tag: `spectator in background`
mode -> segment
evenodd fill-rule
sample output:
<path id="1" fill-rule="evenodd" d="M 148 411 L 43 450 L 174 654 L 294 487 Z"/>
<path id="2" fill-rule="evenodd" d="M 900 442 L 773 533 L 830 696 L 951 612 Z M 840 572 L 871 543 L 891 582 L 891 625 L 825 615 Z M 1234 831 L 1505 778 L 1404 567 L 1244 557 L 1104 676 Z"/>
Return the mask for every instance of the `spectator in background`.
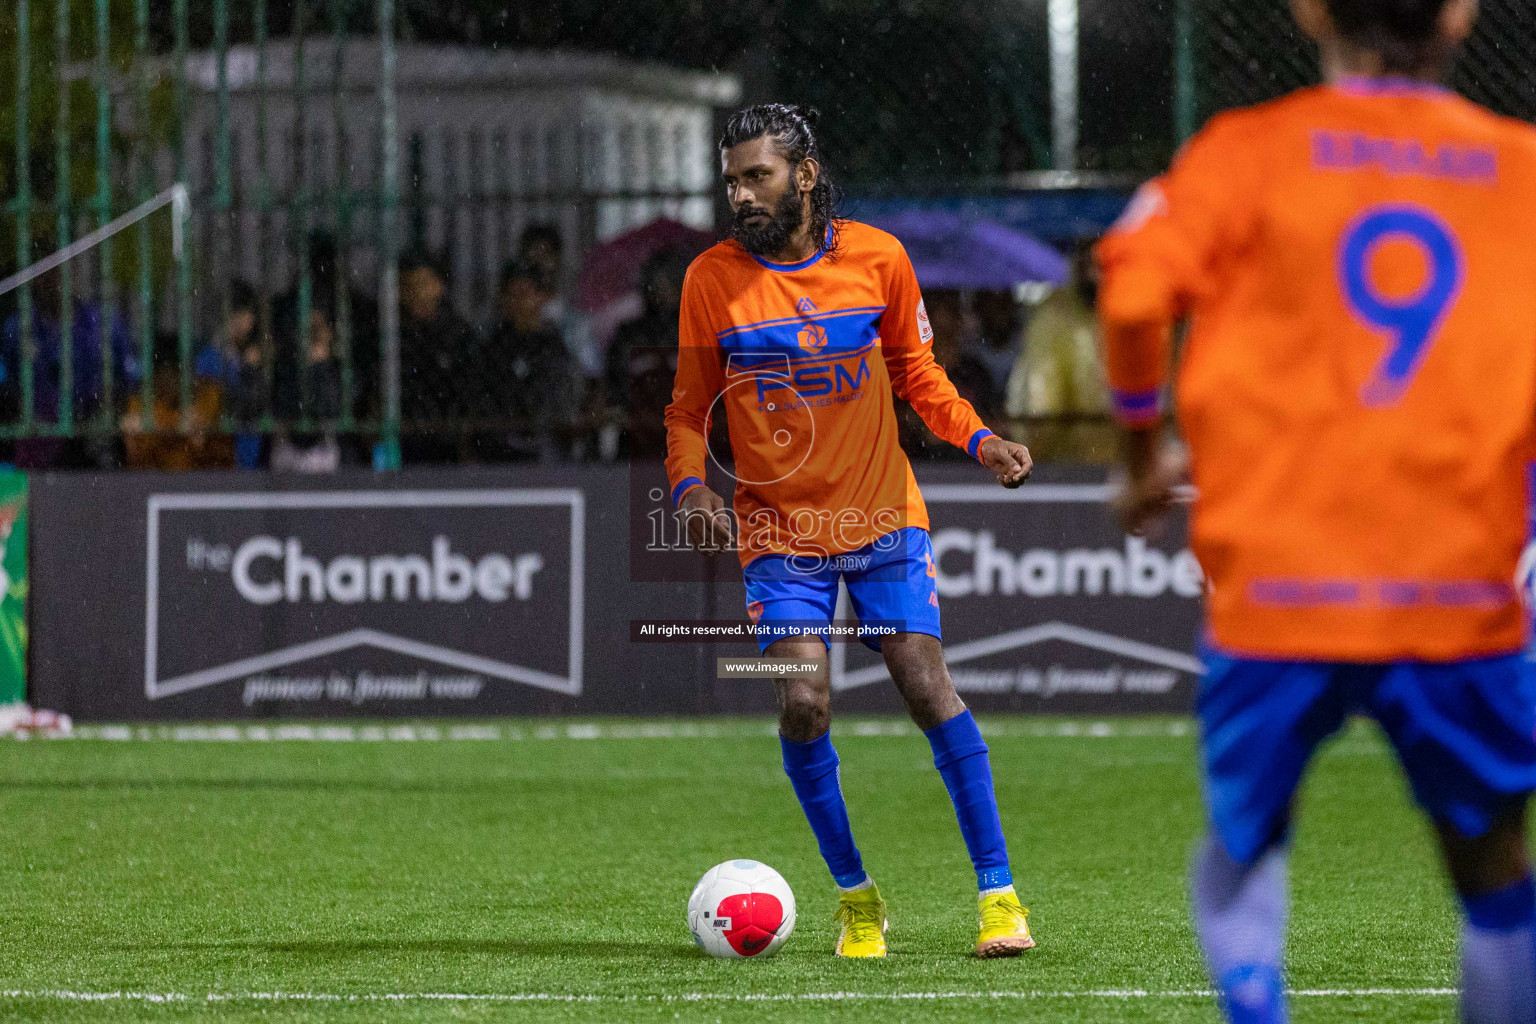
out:
<path id="1" fill-rule="evenodd" d="M 974 353 L 976 344 L 966 344 L 967 337 L 975 337 L 962 294 L 951 290 L 934 290 L 925 301 L 934 334 L 932 350 L 935 361 L 945 370 L 961 397 L 970 402 L 984 421 L 994 422 L 1000 409 L 1000 391 L 994 387 L 992 376 L 986 365 Z"/>
<path id="2" fill-rule="evenodd" d="M 58 424 L 62 389 L 61 357 L 64 345 L 58 272 L 42 275 L 33 282 L 32 338 L 34 346 L 34 420 L 46 424 Z M 105 394 L 103 339 L 107 331 L 105 310 L 97 303 L 76 300 L 72 304 L 73 321 L 71 334 L 73 418 L 77 424 L 102 413 Z M 14 456 L 17 467 L 39 469 L 69 465 L 106 468 L 116 457 L 87 442 L 52 437 L 18 439 Z M 21 420 L 23 399 L 20 315 L 14 311 L 0 328 L 0 418 L 12 423 Z M 115 397 L 119 398 L 138 385 L 142 374 L 132 322 L 119 311 L 111 319 L 109 347 Z"/>
<path id="3" fill-rule="evenodd" d="M 1022 348 L 1022 328 L 1018 301 L 1011 291 L 981 291 L 973 294 L 972 301 L 977 327 L 976 343 L 966 350 L 987 368 L 994 394 L 999 396 L 999 410 L 1012 372 Z"/>
<path id="4" fill-rule="evenodd" d="M 585 378 L 597 378 L 602 372 L 601 357 L 593 341 L 587 317 L 573 307 L 564 292 L 565 274 L 563 237 L 558 227 L 549 222 L 529 224 L 520 235 L 517 260 L 536 264 L 544 269 L 552 289 L 543 314 L 560 332 L 568 352 Z"/>
<path id="5" fill-rule="evenodd" d="M 343 452 L 337 437 L 336 422 L 342 411 L 341 365 L 335 354 L 334 326 L 324 309 L 311 309 L 307 346 L 302 366 L 283 368 L 275 383 L 274 403 L 280 422 L 272 445 L 271 468 L 277 472 L 324 473 L 337 471 L 343 461 Z"/>
<path id="6" fill-rule="evenodd" d="M 615 455 L 632 459 L 660 459 L 666 457 L 665 409 L 670 402 L 677 363 L 679 318 L 683 281 L 691 260 L 680 252 L 663 248 L 650 256 L 642 270 L 641 281 L 644 306 L 642 316 L 619 325 L 608 348 L 604 383 L 609 419 L 620 423 Z"/>
<path id="7" fill-rule="evenodd" d="M 1072 259 L 1072 275 L 1067 285 L 1051 293 L 1038 307 L 1026 333 L 1025 343 L 1008 383 L 1006 410 L 1009 417 L 1066 417 L 1064 423 L 1032 423 L 1028 429 L 1010 430 L 1015 440 L 1028 444 L 1039 458 L 1104 462 L 1114 456 L 1113 435 L 1107 423 L 1093 420 L 1109 413 L 1108 393 L 1100 356 L 1095 309 L 1099 277 L 1090 244 L 1078 245 Z"/>
<path id="8" fill-rule="evenodd" d="M 407 462 L 451 462 L 459 459 L 459 444 L 442 431 L 432 432 L 430 424 L 468 416 L 474 411 L 476 387 L 470 374 L 475 346 L 472 328 L 452 309 L 447 296 L 449 276 L 441 260 L 416 251 L 403 258 L 400 265 L 400 367 L 402 418 L 420 426 L 425 421 L 429 429 L 412 433 L 402 439 L 402 453 Z"/>
<path id="9" fill-rule="evenodd" d="M 989 426 L 997 422 L 1000 409 L 1000 393 L 994 385 L 988 367 L 967 350 L 963 343 L 967 330 L 966 310 L 961 293 L 953 290 L 932 290 L 923 295 L 933 334 L 931 349 L 934 360 L 943 368 L 960 396 L 970 402 L 978 414 Z M 930 460 L 958 460 L 970 458 L 966 453 L 938 439 L 907 404 L 901 402 L 899 418 L 903 445 L 908 454 Z"/>
<path id="10" fill-rule="evenodd" d="M 218 432 L 224 385 L 219 379 L 194 375 L 190 403 L 183 411 L 178 336 L 169 332 L 156 335 L 153 353 L 152 401 L 150 418 L 145 417 L 142 395 L 135 390 L 126 402 L 126 412 L 120 420 L 128 468 L 167 471 L 226 469 L 234 467 L 234 448 L 231 436 Z"/>
<path id="11" fill-rule="evenodd" d="M 545 266 L 528 261 L 515 261 L 504 267 L 498 295 L 498 315 L 481 341 L 472 374 L 481 391 L 476 414 L 487 419 L 510 421 L 510 428 L 477 433 L 470 442 L 473 456 L 489 461 L 529 461 L 552 458 L 564 445 L 574 415 L 572 362 L 558 329 L 544 314 L 554 290 Z"/>
<path id="12" fill-rule="evenodd" d="M 200 346 L 195 352 L 193 366 L 195 376 L 229 386 L 238 380 L 240 365 L 240 345 L 255 335 L 256 318 L 254 295 L 246 283 L 236 280 L 229 283 L 230 303 L 229 316 L 210 340 Z"/>
<path id="13" fill-rule="evenodd" d="M 353 371 L 353 416 L 364 419 L 376 416 L 381 406 L 379 382 L 379 322 L 377 305 L 366 293 L 355 288 L 347 280 L 344 290 L 338 290 L 339 255 L 336 240 L 326 232 L 316 231 L 310 235 L 308 244 L 312 309 L 321 310 L 330 324 L 333 334 L 333 354 L 339 363 L 343 362 L 340 333 L 342 296 L 346 298 L 349 332 L 348 343 Z M 293 363 L 298 353 L 299 281 L 292 288 L 273 302 L 273 336 L 276 343 L 279 363 Z"/>
<path id="14" fill-rule="evenodd" d="M 264 438 L 257 426 L 271 412 L 267 363 L 257 329 L 257 295 L 247 282 L 236 280 L 229 284 L 229 314 L 212 342 L 199 351 L 194 366 L 198 379 L 218 382 L 223 389 L 222 413 L 235 423 L 233 439 L 236 465 L 244 470 L 260 467 Z"/>

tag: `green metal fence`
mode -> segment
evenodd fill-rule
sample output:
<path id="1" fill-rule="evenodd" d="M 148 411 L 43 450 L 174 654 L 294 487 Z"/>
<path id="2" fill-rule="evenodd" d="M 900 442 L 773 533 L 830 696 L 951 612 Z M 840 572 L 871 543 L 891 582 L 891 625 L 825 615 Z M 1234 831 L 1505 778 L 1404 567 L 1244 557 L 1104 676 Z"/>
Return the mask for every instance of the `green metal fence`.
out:
<path id="1" fill-rule="evenodd" d="M 597 55 L 524 55 L 528 76 L 600 82 L 611 91 L 662 95 L 659 106 L 692 112 L 648 120 L 582 103 L 543 110 L 526 123 L 464 121 L 435 107 L 441 98 L 468 95 L 489 72 L 463 62 L 466 48 L 433 50 L 409 42 L 398 0 L 286 0 L 291 22 L 274 26 L 264 0 L 0 0 L 0 164 L 10 215 L 0 220 L 0 276 L 79 247 L 80 255 L 0 297 L 0 318 L 16 324 L 0 349 L 0 439 L 103 442 L 130 431 L 187 435 L 197 427 L 200 353 L 230 321 L 236 278 L 253 285 L 265 405 L 219 416 L 222 433 L 340 431 L 368 444 L 380 466 L 399 465 L 401 433 L 434 426 L 413 421 L 402 395 L 399 255 L 416 245 L 445 251 L 454 264 L 454 296 L 477 313 L 487 309 L 516 231 L 534 221 L 556 221 L 566 233 L 568 259 L 590 243 L 661 214 L 708 225 L 717 201 L 709 170 L 715 112 L 738 98 L 716 76 L 678 72 L 672 84 Z M 1219 109 L 1266 99 L 1316 79 L 1315 56 L 1291 23 L 1286 0 L 1174 0 L 1174 135 L 1185 137 Z M 1456 86 L 1497 110 L 1536 120 L 1536 81 L 1524 64 L 1536 48 L 1536 23 L 1525 0 L 1484 0 L 1481 25 L 1456 73 Z M 317 415 L 310 378 L 300 374 L 294 410 L 273 404 L 281 368 L 310 349 L 311 312 L 319 302 L 329 315 L 339 373 L 340 405 Z M 508 109 L 535 109 L 543 100 L 512 87 L 495 101 Z M 321 231 L 334 244 L 334 257 L 318 271 L 310 249 Z M 880 89 L 860 89 L 854 109 L 878 113 Z M 411 76 L 434 75 L 438 94 L 411 93 Z M 191 201 L 183 245 L 174 245 L 173 220 L 188 208 Z M 513 61 L 483 48 L 475 61 Z M 169 394 L 174 423 L 159 417 Z M 455 429 L 474 427 L 467 411 Z M 998 130 L 983 117 L 976 132 Z"/>
<path id="2" fill-rule="evenodd" d="M 1185 139 L 1212 115 L 1224 109 L 1268 100 L 1318 79 L 1316 51 L 1294 26 L 1287 0 L 1178 0 L 1176 40 L 1176 110 L 1178 135 Z M 1536 79 L 1531 70 L 1531 56 L 1536 53 L 1536 14 L 1528 0 L 1484 0 L 1477 29 L 1456 66 L 1452 84 L 1470 98 L 1504 114 L 1536 122 Z"/>
<path id="3" fill-rule="evenodd" d="M 121 429 L 126 367 L 138 378 L 137 399 L 144 432 L 153 433 L 156 402 L 156 329 L 167 321 L 175 336 L 176 402 L 184 419 L 194 405 L 195 340 L 219 329 L 193 315 L 211 287 L 219 323 L 228 315 L 235 195 L 232 179 L 229 44 L 232 17 L 249 18 L 254 51 L 256 179 L 251 197 L 259 222 L 254 243 L 262 252 L 278 244 L 297 251 L 298 346 L 307 346 L 312 282 L 307 250 L 313 204 L 302 127 L 293 128 L 296 186 L 280 196 L 269 179 L 268 143 L 273 126 L 265 108 L 268 17 L 265 0 L 247 4 L 212 0 L 214 85 L 213 180 L 202 200 L 211 214 L 213 245 L 202 268 L 219 276 L 194 282 L 194 246 L 168 244 L 184 225 L 167 222 L 186 213 L 187 203 L 163 203 L 166 213 L 138 216 L 120 233 L 112 229 L 115 216 L 158 208 L 153 200 L 165 177 L 184 187 L 189 170 L 188 0 L 172 0 L 170 53 L 152 52 L 150 0 L 16 0 L 9 41 L 13 157 L 6 169 L 15 271 L 21 272 L 50 253 L 68 248 L 80 226 L 113 232 L 47 275 L 26 278 L 3 299 L 14 334 L 7 355 L 19 379 L 9 381 L 0 438 L 111 436 Z M 368 244 L 376 250 L 383 315 L 379 341 L 386 355 L 399 343 L 392 296 L 400 246 L 394 86 L 395 9 L 393 0 L 377 0 L 377 124 L 384 155 L 378 188 L 360 196 L 339 161 L 331 220 L 347 242 L 353 203 L 366 204 L 378 212 Z M 305 124 L 304 39 L 311 31 L 311 0 L 296 0 L 292 27 L 294 126 Z M 374 424 L 386 464 L 397 464 L 400 417 L 397 374 L 388 374 Z M 100 368 L 78 366 L 77 283 L 89 286 Z M 352 353 L 344 298 L 338 326 L 344 397 L 338 428 L 354 430 Z M 320 0 L 328 5 L 338 59 L 357 5 L 345 0 Z M 49 285 L 48 330 L 56 335 L 45 352 L 39 346 L 38 287 Z M 269 352 L 272 334 L 272 282 L 264 276 L 259 324 Z M 286 214 L 291 238 L 273 239 L 269 222 L 280 210 Z M 49 407 L 39 407 L 39 365 L 49 362 Z M 128 352 L 115 344 L 127 321 L 134 335 Z M 89 410 L 79 408 L 83 375 L 88 375 Z M 93 157 L 92 176 L 76 172 L 86 156 Z M 252 428 L 271 429 L 270 413 Z M 37 142 L 52 135 L 51 154 Z M 170 168 L 155 165 L 168 152 Z"/>
<path id="4" fill-rule="evenodd" d="M 274 26 L 267 0 L 164 0 L 0 0 L 0 73 L 0 167 L 10 199 L 0 236 L 0 274 L 47 268 L 11 289 L 17 274 L 1 282 L 0 320 L 10 324 L 0 356 L 0 440 L 108 441 L 121 433 L 187 435 L 200 429 L 200 357 L 230 321 L 236 279 L 254 288 L 266 401 L 260 410 L 221 414 L 216 429 L 224 433 L 349 433 L 379 466 L 399 465 L 401 431 L 455 429 L 450 423 L 417 422 L 402 407 L 399 257 L 411 247 L 442 253 L 466 319 L 493 308 L 499 266 L 514 254 L 513 237 L 534 222 L 553 221 L 565 233 L 566 286 L 582 248 L 660 215 L 713 225 L 712 183 L 706 179 L 715 108 L 738 98 L 723 76 L 647 69 L 596 55 L 520 55 L 409 43 L 396 0 L 290 0 L 291 23 Z M 283 368 L 310 352 L 311 313 L 322 301 L 340 370 L 337 407 L 318 412 L 310 376 L 297 372 L 295 409 L 276 404 Z M 606 107 L 579 91 L 583 82 L 627 98 Z M 570 96 L 527 88 L 527 81 L 570 84 Z M 329 255 L 323 267 L 310 246 L 323 236 Z M 400 91 L 401 71 L 416 76 L 417 92 Z M 484 111 L 532 111 L 521 121 Z M 76 253 L 58 271 L 48 256 Z"/>

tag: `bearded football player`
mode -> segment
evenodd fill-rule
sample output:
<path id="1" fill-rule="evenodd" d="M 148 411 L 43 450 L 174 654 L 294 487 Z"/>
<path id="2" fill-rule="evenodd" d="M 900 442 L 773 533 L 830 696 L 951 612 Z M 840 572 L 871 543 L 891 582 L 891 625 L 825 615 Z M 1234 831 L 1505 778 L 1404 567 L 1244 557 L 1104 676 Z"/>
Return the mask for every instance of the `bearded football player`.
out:
<path id="1" fill-rule="evenodd" d="M 1029 451 L 990 432 L 932 357 L 932 335 L 912 264 L 897 239 L 868 225 L 835 218 L 833 186 L 822 165 L 814 109 L 775 104 L 747 108 L 731 117 L 720 144 L 723 183 L 734 215 L 732 236 L 692 263 L 683 290 L 678 371 L 668 418 L 668 477 L 694 546 L 713 553 L 735 546 L 744 568 L 749 612 L 766 656 L 820 664 L 776 680 L 783 764 L 840 893 L 838 956 L 883 957 L 888 907 L 860 859 L 841 789 L 838 758 L 830 736 L 831 706 L 826 654 L 841 581 L 871 645 L 879 651 L 914 722 L 925 732 L 957 815 L 979 885 L 978 957 L 1015 956 L 1035 945 L 1013 883 L 985 742 L 946 670 L 927 510 L 899 441 L 892 395 L 909 402 L 936 435 L 972 455 L 1006 487 L 1020 487 L 1032 469 Z M 735 481 L 734 520 L 723 498 L 706 484 L 711 423 L 723 414 L 728 422 Z"/>

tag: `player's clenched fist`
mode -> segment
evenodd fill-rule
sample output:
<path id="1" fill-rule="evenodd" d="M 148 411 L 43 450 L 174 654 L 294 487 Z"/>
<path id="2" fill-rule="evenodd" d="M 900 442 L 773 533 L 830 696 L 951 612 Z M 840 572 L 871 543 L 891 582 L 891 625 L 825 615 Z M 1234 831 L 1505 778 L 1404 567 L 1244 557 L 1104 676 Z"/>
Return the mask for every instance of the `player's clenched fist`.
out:
<path id="1" fill-rule="evenodd" d="M 701 485 L 693 488 L 684 495 L 679 506 L 689 542 L 697 550 L 712 555 L 731 547 L 732 532 L 731 515 L 726 509 L 724 500 L 709 488 Z"/>
<path id="2" fill-rule="evenodd" d="M 993 435 L 982 443 L 979 452 L 983 464 L 994 473 L 999 483 L 1010 489 L 1016 489 L 1024 483 L 1032 472 L 1032 457 L 1025 446 Z"/>

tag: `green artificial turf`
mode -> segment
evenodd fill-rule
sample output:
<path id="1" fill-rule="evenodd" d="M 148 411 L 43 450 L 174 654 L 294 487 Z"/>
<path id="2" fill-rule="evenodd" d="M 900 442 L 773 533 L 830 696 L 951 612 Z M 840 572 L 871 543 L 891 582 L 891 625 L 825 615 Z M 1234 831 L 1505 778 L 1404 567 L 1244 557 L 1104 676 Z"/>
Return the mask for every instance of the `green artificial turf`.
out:
<path id="1" fill-rule="evenodd" d="M 496 724 L 463 733 L 500 739 L 381 740 L 241 742 L 89 739 L 1 743 L 0 1019 L 52 1021 L 959 1021 L 1216 1021 L 1187 922 L 1183 869 L 1200 820 L 1193 738 L 1180 722 L 1121 722 L 1079 727 L 1042 719 L 985 720 L 1017 880 L 1041 946 L 1020 960 L 979 962 L 967 955 L 975 936 L 974 883 L 950 806 L 922 735 L 892 722 L 835 725 L 856 837 L 891 906 L 890 958 L 848 963 L 832 957 L 834 892 L 787 783 L 770 723 Z M 1295 853 L 1289 983 L 1300 990 L 1442 989 L 1455 987 L 1456 915 L 1396 772 L 1375 733 L 1357 727 L 1321 756 L 1304 795 Z M 799 897 L 799 927 L 781 954 L 769 961 L 712 961 L 692 946 L 684 906 L 696 878 L 717 861 L 758 858 L 781 870 Z M 1456 1001 L 1445 994 L 1299 995 L 1296 1022 L 1453 1020 Z M 61 998 L 59 992 L 152 994 L 173 1000 Z M 422 994 L 528 997 L 526 1001 L 423 999 Z"/>

